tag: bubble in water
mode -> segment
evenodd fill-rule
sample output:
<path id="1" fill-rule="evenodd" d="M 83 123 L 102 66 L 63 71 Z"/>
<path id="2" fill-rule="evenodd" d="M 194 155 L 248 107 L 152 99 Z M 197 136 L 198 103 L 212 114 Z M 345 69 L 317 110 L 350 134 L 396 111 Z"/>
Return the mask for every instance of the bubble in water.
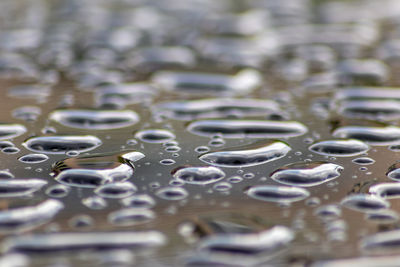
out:
<path id="1" fill-rule="evenodd" d="M 0 211 L 0 231 L 23 231 L 28 229 L 32 229 L 46 222 L 55 216 L 58 212 L 64 208 L 64 205 L 60 201 L 51 199 L 38 204 L 38 205 L 5 210 Z"/>
<path id="2" fill-rule="evenodd" d="M 17 197 L 29 195 L 39 190 L 46 185 L 47 185 L 47 181 L 39 179 L 9 179 L 5 180 L 0 180 L 0 197 Z"/>
<path id="3" fill-rule="evenodd" d="M 59 110 L 52 112 L 49 116 L 50 120 L 55 121 L 65 126 L 82 129 L 98 130 L 102 130 L 115 129 L 127 127 L 136 124 L 139 120 L 139 116 L 135 112 L 128 110 L 120 110 L 116 111 L 112 110 Z"/>
<path id="4" fill-rule="evenodd" d="M 356 158 L 351 161 L 359 165 L 370 165 L 375 163 L 375 160 L 371 158 L 367 157 L 359 157 L 361 158 Z"/>
<path id="5" fill-rule="evenodd" d="M 121 182 L 117 183 L 111 183 L 99 186 L 100 187 L 96 188 L 94 192 L 100 196 L 106 198 L 122 198 L 127 197 L 135 193 L 137 190 L 136 186 L 129 182 Z"/>
<path id="6" fill-rule="evenodd" d="M 141 194 L 139 195 L 135 195 L 125 198 L 121 199 L 121 204 L 126 207 L 135 208 L 145 208 L 145 209 L 154 207 L 155 205 L 156 204 L 154 199 L 150 196 L 146 194 Z"/>
<path id="7" fill-rule="evenodd" d="M 11 139 L 19 136 L 25 133 L 27 130 L 25 126 L 18 124 L 0 124 L 0 140 L 9 139 Z"/>
<path id="8" fill-rule="evenodd" d="M 225 177 L 225 173 L 221 169 L 214 167 L 180 167 L 175 169 L 171 172 L 174 178 L 189 184 L 194 184 L 203 185 L 213 183 L 219 181 Z"/>
<path id="9" fill-rule="evenodd" d="M 266 163 L 275 160 L 279 159 L 285 156 L 291 149 L 287 144 L 278 141 L 274 141 L 267 144 L 247 146 L 240 147 L 236 149 L 225 150 L 221 151 L 206 153 L 198 158 L 202 161 L 215 166 L 226 167 L 246 167 L 253 166 Z"/>
<path id="10" fill-rule="evenodd" d="M 94 149 L 101 145 L 102 143 L 100 139 L 94 136 L 87 135 L 85 136 L 53 136 L 33 137 L 28 139 L 21 144 L 27 149 L 37 153 L 58 154 L 65 154 L 65 152 L 73 150 L 79 151 L 80 153 L 89 151 Z"/>
<path id="11" fill-rule="evenodd" d="M 146 130 L 143 130 L 139 131 L 135 134 L 135 138 L 147 143 L 162 143 L 175 139 L 175 135 L 171 132 L 166 130 L 160 129 L 150 129 Z"/>
<path id="12" fill-rule="evenodd" d="M 188 192 L 183 188 L 179 187 L 165 187 L 160 189 L 156 192 L 156 196 L 162 199 L 169 200 L 180 200 L 184 199 L 188 196 Z"/>
<path id="13" fill-rule="evenodd" d="M 368 151 L 369 147 L 368 145 L 361 141 L 353 139 L 347 140 L 334 140 L 322 141 L 314 144 L 309 147 L 310 150 L 316 153 L 323 155 L 341 157 L 349 157 L 353 156 L 360 155 Z"/>
<path id="14" fill-rule="evenodd" d="M 259 185 L 257 186 L 253 186 L 249 188 L 246 192 L 247 195 L 252 198 L 264 201 L 289 203 L 302 200 L 306 198 L 310 195 L 309 191 L 302 188 L 294 187 L 283 186 L 263 185 Z"/>
<path id="15" fill-rule="evenodd" d="M 376 195 L 383 198 L 388 199 L 400 198 L 400 183 L 383 183 L 379 184 L 376 184 L 370 187 L 369 189 L 369 193 Z"/>
<path id="16" fill-rule="evenodd" d="M 334 137 L 343 138 L 348 138 L 357 139 L 365 142 L 372 145 L 380 146 L 384 146 L 391 145 L 400 141 L 400 128 L 394 126 L 380 127 L 355 126 L 354 126 L 344 126 L 335 130 L 332 134 Z"/>
<path id="17" fill-rule="evenodd" d="M 307 128 L 299 122 L 283 121 L 251 120 L 202 120 L 193 122 L 188 125 L 187 130 L 192 133 L 201 136 L 211 137 L 218 133 L 222 134 L 223 138 L 242 138 L 246 137 L 251 138 L 286 138 L 300 136 L 307 132 Z"/>
<path id="18" fill-rule="evenodd" d="M 381 210 L 386 209 L 390 207 L 390 203 L 385 200 L 382 198 L 373 195 L 363 194 L 354 194 L 356 195 L 351 195 L 346 197 L 341 201 L 341 205 L 350 209 L 363 212 L 374 212 L 378 210 Z"/>
<path id="19" fill-rule="evenodd" d="M 166 243 L 166 239 L 164 235 L 157 231 L 125 231 L 121 232 L 81 232 L 75 233 L 71 232 L 61 233 L 40 233 L 15 236 L 9 238 L 3 243 L 5 252 L 17 251 L 24 252 L 60 252 L 87 250 L 92 250 L 128 248 L 136 248 L 134 249 L 157 247 L 164 245 Z"/>
<path id="20" fill-rule="evenodd" d="M 47 188 L 46 193 L 49 197 L 57 198 L 61 198 L 65 197 L 69 194 L 70 190 L 70 187 L 60 184 L 56 184 L 58 185 L 54 185 Z"/>
<path id="21" fill-rule="evenodd" d="M 99 196 L 93 196 L 86 198 L 82 199 L 82 204 L 89 208 L 93 210 L 99 210 L 103 209 L 107 207 L 107 203 L 105 199 Z"/>
<path id="22" fill-rule="evenodd" d="M 25 163 L 32 164 L 41 163 L 48 160 L 49 158 L 47 155 L 43 154 L 28 154 L 23 156 L 22 156 L 18 158 L 19 161 Z"/>
<path id="23" fill-rule="evenodd" d="M 108 220 L 111 224 L 119 226 L 129 226 L 141 224 L 146 223 L 154 219 L 155 218 L 155 214 L 153 211 L 146 209 L 129 208 L 125 208 L 125 209 L 118 210 L 113 212 L 108 215 Z"/>
<path id="24" fill-rule="evenodd" d="M 287 165 L 281 168 L 276 170 L 271 174 L 271 178 L 276 181 L 283 184 L 299 186 L 315 186 L 335 179 L 340 176 L 340 173 L 344 168 L 336 164 L 323 162 L 316 162 L 306 163 L 300 162 L 302 163 L 295 163 Z"/>

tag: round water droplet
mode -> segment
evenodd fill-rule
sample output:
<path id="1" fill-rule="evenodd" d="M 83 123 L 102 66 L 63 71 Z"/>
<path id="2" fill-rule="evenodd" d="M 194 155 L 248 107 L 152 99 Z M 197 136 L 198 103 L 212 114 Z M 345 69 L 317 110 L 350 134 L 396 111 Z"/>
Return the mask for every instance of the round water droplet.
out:
<path id="1" fill-rule="evenodd" d="M 363 212 L 373 212 L 379 210 L 386 209 L 390 207 L 390 203 L 386 201 L 382 198 L 372 195 L 364 194 L 354 194 L 356 195 L 351 195 L 346 197 L 341 201 L 341 205 L 350 209 Z"/>
<path id="2" fill-rule="evenodd" d="M 347 140 L 334 140 L 322 141 L 314 144 L 309 147 L 310 150 L 318 154 L 330 156 L 343 157 L 349 157 L 353 156 L 360 155 L 368 151 L 369 147 L 368 145 L 361 141 L 353 139 Z"/>
<path id="3" fill-rule="evenodd" d="M 135 138 L 147 143 L 162 143 L 175 139 L 175 135 L 169 131 L 160 129 L 150 129 L 148 130 L 142 130 L 138 132 L 135 134 Z"/>
<path id="4" fill-rule="evenodd" d="M 188 192 L 183 188 L 179 187 L 165 187 L 160 189 L 156 192 L 156 196 L 163 199 L 168 200 L 180 200 L 184 199 L 188 196 Z"/>
<path id="5" fill-rule="evenodd" d="M 225 173 L 221 169 L 214 167 L 179 167 L 171 172 L 174 178 L 189 184 L 194 184 L 203 185 L 213 183 L 219 181 L 225 177 Z"/>
<path id="6" fill-rule="evenodd" d="M 100 196 L 106 198 L 124 198 L 129 196 L 135 193 L 137 190 L 136 186 L 129 182 L 120 182 L 118 183 L 112 183 L 103 185 L 97 188 L 94 192 Z"/>
<path id="7" fill-rule="evenodd" d="M 271 174 L 271 178 L 276 181 L 283 184 L 308 187 L 309 186 L 315 186 L 335 179 L 340 176 L 340 173 L 344 168 L 336 164 L 323 162 L 319 162 L 305 163 L 296 163 L 287 165 L 275 171 Z"/>
<path id="8" fill-rule="evenodd" d="M 35 137 L 27 139 L 22 145 L 27 148 L 27 149 L 37 153 L 58 154 L 64 154 L 68 151 L 75 150 L 81 152 L 86 152 L 92 150 L 96 148 L 102 144 L 101 140 L 94 136 L 87 135 L 85 136 L 53 136 Z"/>
<path id="9" fill-rule="evenodd" d="M 288 203 L 302 200 L 308 197 L 310 194 L 308 191 L 302 188 L 283 186 L 261 185 L 253 186 L 249 188 L 246 192 L 249 197 L 263 201 L 280 202 Z"/>
<path id="10" fill-rule="evenodd" d="M 64 185 L 58 184 L 59 185 L 54 185 L 48 188 L 47 187 L 46 194 L 50 197 L 57 198 L 61 198 L 65 197 L 69 194 L 70 188 L 70 187 Z"/>
<path id="11" fill-rule="evenodd" d="M 49 157 L 47 155 L 43 154 L 28 154 L 23 156 L 19 158 L 18 159 L 18 160 L 24 163 L 34 164 L 39 163 L 41 163 L 49 159 Z"/>

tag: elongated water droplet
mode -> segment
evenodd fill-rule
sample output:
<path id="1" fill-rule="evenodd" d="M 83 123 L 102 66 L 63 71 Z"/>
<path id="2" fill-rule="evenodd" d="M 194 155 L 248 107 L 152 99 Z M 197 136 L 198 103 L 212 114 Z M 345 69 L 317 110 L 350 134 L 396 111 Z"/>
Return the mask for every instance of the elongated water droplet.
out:
<path id="1" fill-rule="evenodd" d="M 253 166 L 266 163 L 275 160 L 279 159 L 285 156 L 291 149 L 288 145 L 282 142 L 277 141 L 264 145 L 239 147 L 236 149 L 226 150 L 214 152 L 206 153 L 198 158 L 204 162 L 205 162 L 215 166 L 226 167 L 246 167 Z"/>
<path id="2" fill-rule="evenodd" d="M 25 126 L 18 124 L 0 124 L 0 140 L 9 139 L 17 137 L 25 133 L 27 130 Z"/>
<path id="3" fill-rule="evenodd" d="M 48 183 L 47 182 L 43 180 L 39 179 L 9 179 L 5 180 L 0 180 L 0 197 L 16 197 L 28 195 L 33 193 L 39 190 L 44 186 Z"/>
<path id="4" fill-rule="evenodd" d="M 283 184 L 299 186 L 315 186 L 335 179 L 340 176 L 340 173 L 344 168 L 336 164 L 323 162 L 313 162 L 311 163 L 295 163 L 287 165 L 281 168 L 276 170 L 271 174 L 271 178 L 276 181 Z"/>
<path id="5" fill-rule="evenodd" d="M 109 222 L 115 225 L 120 226 L 129 226 L 141 224 L 146 223 L 150 221 L 155 218 L 155 214 L 153 211 L 145 209 L 129 208 L 124 209 L 118 210 L 109 214 L 108 218 Z"/>
<path id="6" fill-rule="evenodd" d="M 381 210 L 386 209 L 390 207 L 390 203 L 386 201 L 382 198 L 372 195 L 364 194 L 357 194 L 355 195 L 351 195 L 345 198 L 341 201 L 341 205 L 350 209 L 363 212 L 374 212 L 378 210 Z"/>
<path id="7" fill-rule="evenodd" d="M 47 155 L 43 154 L 28 154 L 23 156 L 17 159 L 20 161 L 26 163 L 32 164 L 41 163 L 49 159 L 49 157 Z"/>
<path id="8" fill-rule="evenodd" d="M 263 185 L 259 185 L 257 186 L 253 186 L 249 188 L 246 192 L 249 197 L 256 199 L 265 201 L 278 202 L 288 202 L 288 203 L 302 200 L 308 197 L 310 194 L 308 191 L 302 188 L 294 187 L 283 186 Z"/>
<path id="9" fill-rule="evenodd" d="M 225 177 L 225 173 L 221 169 L 214 167 L 186 167 L 182 168 L 178 168 L 172 171 L 173 176 L 174 178 L 189 184 L 194 184 L 203 185 L 213 183 L 219 181 Z"/>
<path id="10" fill-rule="evenodd" d="M 142 130 L 138 132 L 135 134 L 135 138 L 147 143 L 162 143 L 175 139 L 175 135 L 171 132 L 166 130 L 158 129 L 151 129 L 147 130 Z"/>
<path id="11" fill-rule="evenodd" d="M 368 145 L 361 141 L 352 139 L 347 140 L 334 140 L 322 141 L 314 144 L 309 147 L 310 150 L 316 153 L 323 155 L 341 157 L 349 157 L 353 156 L 360 155 L 368 151 L 369 147 Z"/>
<path id="12" fill-rule="evenodd" d="M 100 196 L 106 198 L 124 198 L 129 196 L 135 193 L 137 190 L 136 186 L 129 182 L 121 182 L 117 183 L 111 183 L 99 186 L 94 192 Z"/>
<path id="13" fill-rule="evenodd" d="M 180 200 L 184 199 L 188 196 L 188 192 L 183 188 L 179 187 L 165 187 L 160 189 L 156 192 L 156 196 L 157 196 L 160 198 L 167 200 Z"/>

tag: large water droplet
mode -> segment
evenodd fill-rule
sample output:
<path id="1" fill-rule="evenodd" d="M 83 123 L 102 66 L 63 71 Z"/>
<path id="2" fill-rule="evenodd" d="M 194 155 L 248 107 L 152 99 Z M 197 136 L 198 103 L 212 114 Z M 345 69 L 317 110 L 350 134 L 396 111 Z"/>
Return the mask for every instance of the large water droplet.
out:
<path id="1" fill-rule="evenodd" d="M 373 194 L 386 199 L 400 198 L 400 183 L 380 183 L 382 184 L 377 184 L 370 187 L 369 189 L 369 193 Z"/>
<path id="2" fill-rule="evenodd" d="M 381 253 L 385 251 L 392 252 L 397 252 L 400 248 L 400 230 L 396 229 L 398 230 L 393 230 L 379 233 L 373 234 L 369 236 L 365 237 L 361 240 L 360 245 L 361 249 L 365 250 L 366 251 L 373 252 L 375 251 Z"/>
<path id="3" fill-rule="evenodd" d="M 275 160 L 279 159 L 285 156 L 291 149 L 287 144 L 278 141 L 274 141 L 267 144 L 247 146 L 235 148 L 233 149 L 214 152 L 206 153 L 198 158 L 203 161 L 212 165 L 223 167 L 246 167 L 253 166 L 266 163 Z"/>
<path id="4" fill-rule="evenodd" d="M 42 233 L 17 236 L 8 238 L 3 244 L 4 251 L 9 252 L 15 251 L 26 252 L 43 252 L 66 251 L 87 249 L 98 250 L 104 249 L 129 248 L 141 249 L 161 246 L 165 244 L 166 240 L 165 236 L 161 233 L 157 231 L 146 231 L 126 232 L 95 232 L 63 233 Z"/>
<path id="5" fill-rule="evenodd" d="M 186 120 L 190 121 L 198 119 L 217 118 L 223 118 L 233 116 L 238 118 L 252 116 L 261 116 L 279 112 L 280 111 L 279 106 L 276 102 L 269 100 L 243 99 L 235 99 L 227 98 L 222 101 L 219 99 L 209 99 L 189 101 L 168 102 L 157 105 L 156 110 L 157 114 L 178 120 Z"/>
<path id="6" fill-rule="evenodd" d="M 7 139 L 9 139 L 17 137 L 25 133 L 27 130 L 25 126 L 18 124 L 0 124 L 0 140 Z"/>
<path id="7" fill-rule="evenodd" d="M 43 202 L 35 206 L 24 207 L 7 210 L 0 211 L 0 231 L 21 231 L 34 228 L 46 222 L 55 216 L 64 206 L 60 201 L 51 199 Z"/>
<path id="8" fill-rule="evenodd" d="M 288 203 L 302 200 L 308 197 L 310 194 L 308 191 L 302 188 L 294 187 L 283 186 L 263 185 L 259 185 L 257 186 L 253 186 L 249 188 L 246 192 L 249 197 L 256 199 L 265 201 L 278 202 L 288 202 Z"/>
<path id="9" fill-rule="evenodd" d="M 135 112 L 128 110 L 120 110 L 116 111 L 112 110 L 59 110 L 52 112 L 49 116 L 49 118 L 65 126 L 75 128 L 95 130 L 104 130 L 122 128 L 130 126 L 136 124 L 139 120 L 139 116 Z"/>
<path id="10" fill-rule="evenodd" d="M 368 143 L 372 145 L 383 146 L 390 145 L 394 143 L 398 143 L 400 140 L 400 128 L 394 126 L 380 127 L 355 126 L 354 126 L 346 126 L 338 128 L 331 134 L 335 137 L 344 138 L 352 138 L 360 140 Z"/>
<path id="11" fill-rule="evenodd" d="M 172 173 L 174 178 L 189 184 L 194 184 L 203 185 L 213 183 L 219 181 L 225 177 L 225 173 L 221 169 L 214 167 L 181 167 L 172 171 Z"/>
<path id="12" fill-rule="evenodd" d="M 349 157 L 359 155 L 364 153 L 368 151 L 369 147 L 368 145 L 361 141 L 352 139 L 347 140 L 334 140 L 322 141 L 314 144 L 309 147 L 310 150 L 316 153 L 323 155 L 341 157 Z"/>
<path id="13" fill-rule="evenodd" d="M 363 194 L 354 194 L 356 195 L 351 195 L 346 197 L 341 201 L 341 205 L 342 205 L 350 209 L 363 212 L 374 212 L 378 210 L 381 210 L 386 209 L 390 207 L 390 203 L 385 200 L 382 198 L 373 195 Z"/>
<path id="14" fill-rule="evenodd" d="M 94 136 L 87 135 L 85 136 L 53 136 L 33 137 L 26 140 L 22 145 L 28 149 L 32 151 L 37 153 L 58 154 L 65 154 L 65 152 L 74 150 L 81 152 L 86 152 L 94 149 L 101 145 L 102 143 L 100 139 Z"/>
<path id="15" fill-rule="evenodd" d="M 340 176 L 340 173 L 344 168 L 336 164 L 323 162 L 317 162 L 307 163 L 301 162 L 303 163 L 295 163 L 287 165 L 281 168 L 276 170 L 271 174 L 271 178 L 276 181 L 283 184 L 299 186 L 315 186 L 335 179 Z"/>
<path id="16" fill-rule="evenodd" d="M 33 193 L 39 190 L 44 186 L 48 183 L 47 182 L 43 180 L 39 179 L 17 179 L 19 180 L 12 179 L 8 179 L 6 180 L 0 180 L 0 197 L 16 197 L 28 195 Z"/>
<path id="17" fill-rule="evenodd" d="M 246 138 L 244 137 L 253 138 L 286 138 L 300 136 L 307 132 L 307 128 L 302 124 L 298 122 L 282 121 L 252 120 L 203 120 L 199 121 L 193 122 L 188 125 L 187 130 L 196 135 L 211 137 L 217 134 L 222 134 L 224 138 Z"/>

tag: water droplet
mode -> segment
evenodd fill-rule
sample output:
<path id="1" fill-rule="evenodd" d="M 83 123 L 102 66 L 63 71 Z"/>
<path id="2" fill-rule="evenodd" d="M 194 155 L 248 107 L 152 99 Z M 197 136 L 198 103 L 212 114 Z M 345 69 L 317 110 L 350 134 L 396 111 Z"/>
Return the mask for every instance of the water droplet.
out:
<path id="1" fill-rule="evenodd" d="M 355 126 L 344 126 L 335 130 L 332 135 L 335 137 L 344 138 L 352 138 L 360 140 L 372 145 L 381 146 L 385 146 L 390 145 L 394 143 L 398 143 L 400 140 L 400 128 L 394 126 L 380 127 Z"/>
<path id="2" fill-rule="evenodd" d="M 246 192 L 249 197 L 263 201 L 280 202 L 288 203 L 302 200 L 308 197 L 310 194 L 308 191 L 302 188 L 284 186 L 262 185 L 254 186 L 249 188 Z"/>
<path id="3" fill-rule="evenodd" d="M 75 250 L 89 249 L 94 250 L 105 249 L 109 250 L 119 248 L 136 248 L 134 249 L 157 247 L 164 245 L 166 241 L 166 239 L 163 234 L 157 231 L 139 231 L 133 232 L 126 231 L 122 232 L 81 232 L 75 233 L 71 232 L 67 233 L 52 233 L 48 234 L 44 233 L 40 233 L 25 235 L 21 235 L 8 238 L 4 243 L 4 251 L 7 252 L 15 251 L 26 252 L 51 252 L 55 251 L 59 252 Z"/>
<path id="4" fill-rule="evenodd" d="M 162 143 L 175 139 L 175 135 L 169 131 L 160 129 L 150 129 L 148 130 L 142 130 L 138 132 L 135 134 L 135 138 L 147 143 Z"/>
<path id="5" fill-rule="evenodd" d="M 203 185 L 213 183 L 219 181 L 225 177 L 225 173 L 221 169 L 214 167 L 180 167 L 176 169 L 171 172 L 174 178 L 182 181 L 188 184 L 194 184 Z"/>
<path id="6" fill-rule="evenodd" d="M 224 192 L 229 191 L 232 187 L 232 185 L 230 183 L 226 182 L 220 182 L 216 184 L 213 187 L 213 188 L 215 191 Z"/>
<path id="7" fill-rule="evenodd" d="M 15 118 L 27 121 L 36 121 L 38 117 L 39 117 L 41 113 L 41 109 L 39 107 L 31 106 L 23 106 L 12 111 L 12 116 Z"/>
<path id="8" fill-rule="evenodd" d="M 133 174 L 134 167 L 133 163 L 138 160 L 142 159 L 144 156 L 142 153 L 134 151 L 125 151 L 116 153 L 94 154 L 87 156 L 66 159 L 58 162 L 53 165 L 53 170 L 57 175 L 55 179 L 59 182 L 69 186 L 88 187 L 96 187 L 107 183 L 124 181 L 130 178 Z"/>
<path id="9" fill-rule="evenodd" d="M 306 163 L 300 162 L 302 163 L 295 163 L 287 165 L 281 168 L 276 170 L 271 174 L 271 178 L 276 181 L 283 184 L 299 186 L 315 186 L 335 179 L 340 176 L 340 173 L 344 168 L 336 164 L 323 162 L 318 162 Z"/>
<path id="10" fill-rule="evenodd" d="M 43 154 L 28 154 L 23 156 L 19 158 L 18 159 L 18 160 L 24 163 L 34 164 L 39 163 L 41 163 L 49 159 L 49 157 L 47 155 Z"/>
<path id="11" fill-rule="evenodd" d="M 400 163 L 396 163 L 392 165 L 389 168 L 388 172 L 386 173 L 387 177 L 393 180 L 398 181 L 400 180 Z"/>
<path id="12" fill-rule="evenodd" d="M 180 200 L 184 199 L 188 196 L 188 192 L 183 188 L 179 187 L 165 187 L 160 189 L 156 192 L 156 196 L 157 196 L 162 199 L 169 200 Z"/>
<path id="13" fill-rule="evenodd" d="M 6 154 L 15 154 L 21 151 L 20 150 L 20 149 L 16 147 L 8 147 L 4 148 L 0 151 Z"/>
<path id="14" fill-rule="evenodd" d="M 121 182 L 117 183 L 111 183 L 99 186 L 94 192 L 100 196 L 106 198 L 122 198 L 127 197 L 135 193 L 137 190 L 136 186 L 129 182 Z"/>
<path id="15" fill-rule="evenodd" d="M 121 199 L 121 204 L 124 206 L 132 208 L 151 208 L 155 206 L 155 204 L 156 204 L 154 199 L 148 195 L 144 194 L 140 194 L 142 195 L 136 195 Z"/>
<path id="16" fill-rule="evenodd" d="M 187 130 L 196 135 L 211 137 L 218 133 L 222 134 L 224 138 L 242 138 L 246 137 L 251 138 L 286 138 L 300 136 L 307 132 L 307 128 L 303 125 L 297 122 L 284 121 L 286 122 L 278 121 L 256 120 L 203 120 L 199 121 L 193 122 L 188 125 Z"/>
<path id="17" fill-rule="evenodd" d="M 105 199 L 101 197 L 97 196 L 93 196 L 86 198 L 82 199 L 82 204 L 89 208 L 93 210 L 98 210 L 103 209 L 107 207 L 107 203 Z"/>
<path id="18" fill-rule="evenodd" d="M 93 226 L 94 223 L 93 218 L 87 215 L 76 215 L 69 220 L 69 225 L 73 228 L 79 228 L 79 229 L 83 228 L 87 228 Z"/>
<path id="19" fill-rule="evenodd" d="M 155 106 L 156 112 L 165 116 L 177 120 L 185 120 L 190 121 L 200 119 L 218 118 L 235 117 L 263 116 L 280 111 L 279 106 L 276 102 L 269 100 L 245 99 L 240 99 L 224 98 L 224 100 L 216 99 L 206 99 L 190 101 L 185 101 L 169 102 L 160 104 Z"/>
<path id="20" fill-rule="evenodd" d="M 270 229 L 262 231 L 258 233 L 233 233 L 212 235 L 203 239 L 199 245 L 199 249 L 214 252 L 236 254 L 253 255 L 264 252 L 268 252 L 271 253 L 283 248 L 293 240 L 294 234 L 289 228 L 282 226 L 275 226 Z"/>
<path id="21" fill-rule="evenodd" d="M 266 163 L 275 160 L 279 159 L 285 156 L 291 149 L 287 144 L 278 141 L 274 141 L 265 145 L 265 143 L 261 145 L 244 146 L 235 149 L 225 150 L 214 152 L 206 153 L 198 158 L 202 161 L 215 166 L 226 167 L 246 167 L 253 166 Z"/>
<path id="22" fill-rule="evenodd" d="M 19 180 L 12 179 L 9 179 L 5 180 L 0 180 L 0 197 L 16 197 L 29 195 L 39 190 L 44 186 L 48 183 L 47 182 L 43 180 L 39 179 L 17 179 Z"/>
<path id="23" fill-rule="evenodd" d="M 64 185 L 58 184 L 52 186 L 48 188 L 47 187 L 46 194 L 49 196 L 55 198 L 61 198 L 65 197 L 69 194 L 70 188 L 70 187 Z"/>
<path id="24" fill-rule="evenodd" d="M 314 214 L 323 219 L 331 219 L 336 218 L 341 216 L 341 210 L 339 206 L 337 205 L 324 205 L 326 206 L 321 206 L 316 209 L 314 213 Z"/>
<path id="25" fill-rule="evenodd" d="M 108 219 L 110 223 L 115 225 L 118 226 L 129 226 L 141 224 L 146 223 L 150 221 L 155 218 L 155 215 L 153 211 L 145 209 L 130 208 L 126 208 L 124 209 L 118 210 L 109 214 Z"/>
<path id="26" fill-rule="evenodd" d="M 0 124 L 0 140 L 9 139 L 11 139 L 19 136 L 25 133 L 27 130 L 25 126 L 18 124 Z"/>
<path id="27" fill-rule="evenodd" d="M 21 231 L 34 228 L 46 222 L 56 215 L 64 206 L 60 201 L 51 199 L 38 204 L 38 205 L 5 210 L 0 211 L 0 231 Z"/>
<path id="28" fill-rule="evenodd" d="M 195 152 L 200 153 L 205 153 L 210 151 L 210 148 L 206 146 L 199 146 L 195 148 Z"/>
<path id="29" fill-rule="evenodd" d="M 360 155 L 368 151 L 369 147 L 368 145 L 361 141 L 352 139 L 347 140 L 334 140 L 322 141 L 314 144 L 309 147 L 310 150 L 318 154 L 330 156 L 345 157 L 349 157 L 353 156 Z"/>
<path id="30" fill-rule="evenodd" d="M 102 130 L 115 129 L 127 127 L 136 124 L 139 120 L 139 116 L 135 112 L 128 110 L 120 110 L 116 111 L 110 110 L 59 110 L 52 112 L 49 116 L 49 118 L 65 126 L 82 129 L 98 130 Z"/>
<path id="31" fill-rule="evenodd" d="M 369 193 L 376 195 L 383 198 L 388 199 L 400 198 L 400 183 L 383 183 L 379 184 L 376 184 L 370 187 L 369 189 Z"/>
<path id="32" fill-rule="evenodd" d="M 101 140 L 94 136 L 86 135 L 88 136 L 53 136 L 33 137 L 26 140 L 22 145 L 27 148 L 27 149 L 37 153 L 58 154 L 65 154 L 66 151 L 75 150 L 81 152 L 86 152 L 92 150 L 96 148 L 102 144 Z"/>
<path id="33" fill-rule="evenodd" d="M 373 234 L 369 236 L 363 238 L 360 243 L 360 246 L 362 250 L 373 252 L 374 251 L 381 253 L 385 251 L 392 252 L 396 252 L 399 250 L 400 246 L 400 230 L 396 229 L 396 230 L 387 231 Z"/>
<path id="34" fill-rule="evenodd" d="M 389 224 L 397 222 L 399 220 L 399 216 L 395 211 L 389 210 L 381 210 L 383 211 L 378 211 L 366 214 L 366 219 L 373 222 L 380 224 Z"/>
<path id="35" fill-rule="evenodd" d="M 175 160 L 171 159 L 164 159 L 160 161 L 160 164 L 165 165 L 172 165 L 176 163 Z"/>
<path id="36" fill-rule="evenodd" d="M 354 194 L 356 195 L 351 195 L 346 197 L 341 201 L 341 205 L 353 210 L 364 212 L 373 212 L 375 211 L 389 208 L 390 204 L 390 203 L 386 201 L 382 198 L 372 195 L 364 194 Z"/>
<path id="37" fill-rule="evenodd" d="M 376 162 L 375 161 L 375 160 L 371 158 L 367 157 L 359 157 L 361 158 L 356 158 L 351 161 L 359 165 L 370 165 Z"/>

